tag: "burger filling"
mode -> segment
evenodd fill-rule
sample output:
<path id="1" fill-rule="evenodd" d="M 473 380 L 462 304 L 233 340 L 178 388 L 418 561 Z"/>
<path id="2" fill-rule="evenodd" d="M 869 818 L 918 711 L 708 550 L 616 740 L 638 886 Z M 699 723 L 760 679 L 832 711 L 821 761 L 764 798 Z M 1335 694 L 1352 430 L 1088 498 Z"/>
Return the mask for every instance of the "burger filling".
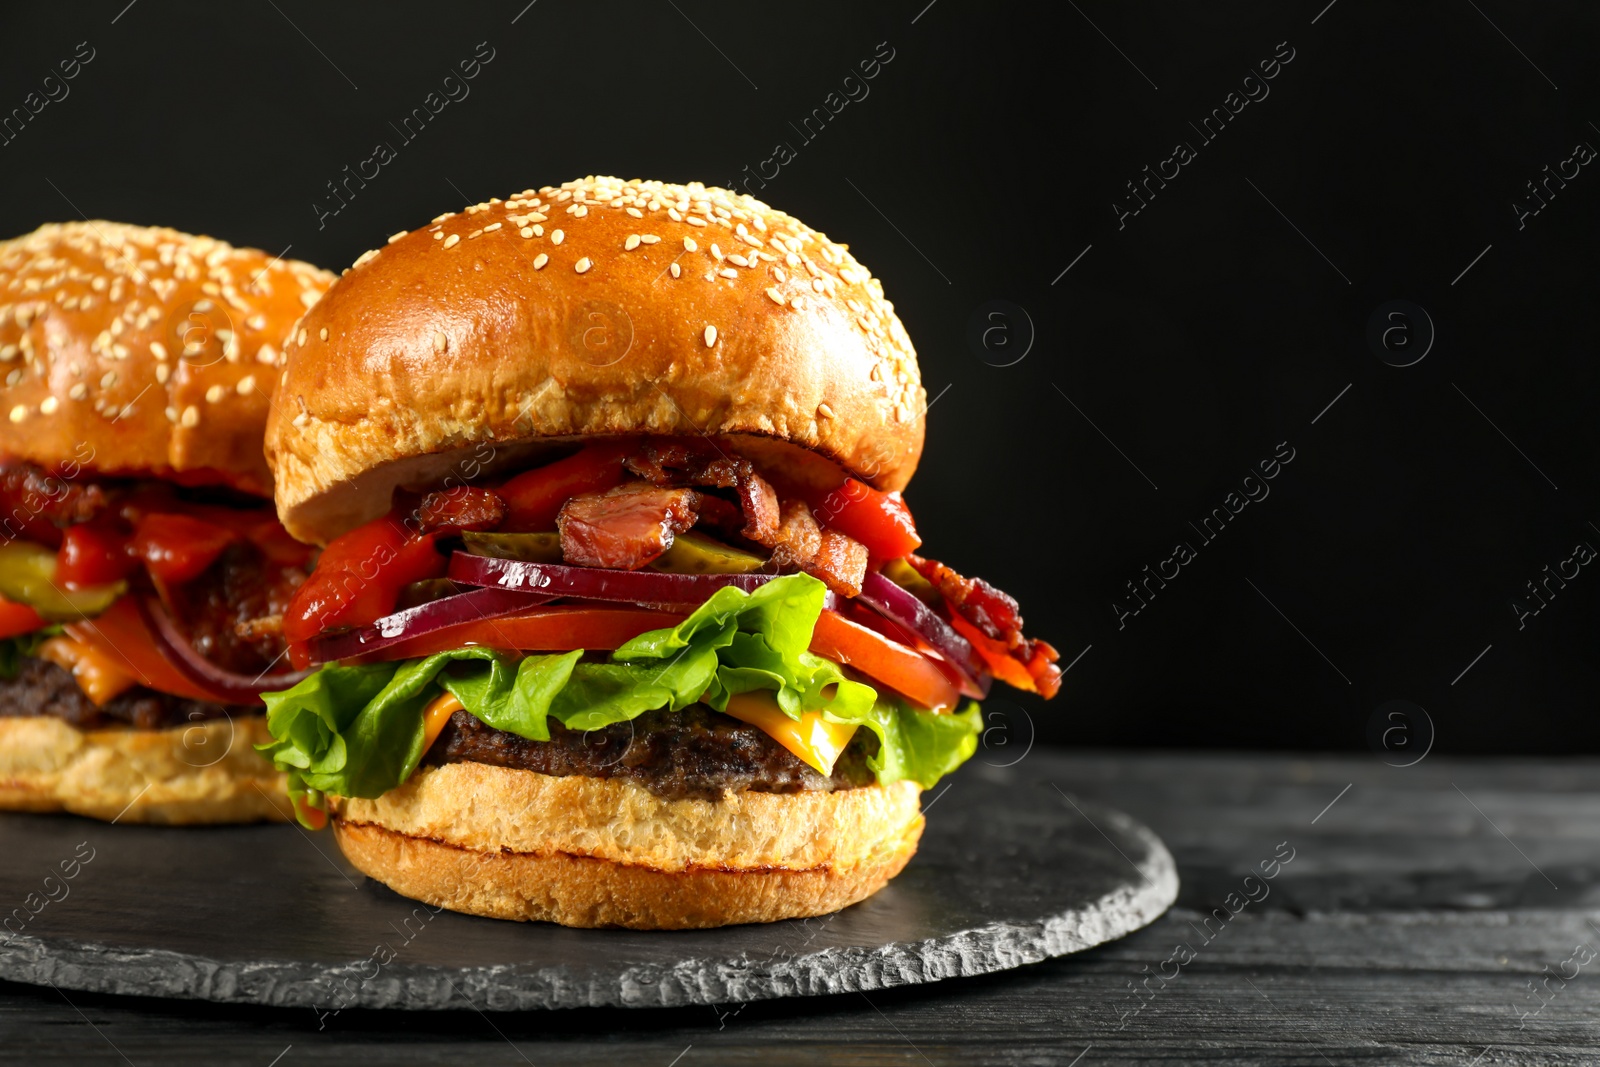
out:
<path id="1" fill-rule="evenodd" d="M 972 755 L 982 726 L 977 704 L 995 678 L 1050 698 L 1061 684 L 1054 648 L 1024 636 L 1016 602 L 991 585 L 916 554 L 921 542 L 904 501 L 846 477 L 827 487 L 793 484 L 710 439 L 606 439 L 495 484 L 463 484 L 421 495 L 398 493 L 391 512 L 332 541 L 283 612 L 282 633 L 295 666 L 318 670 L 288 690 L 266 694 L 271 757 L 285 771 L 304 822 L 320 823 L 326 794 L 374 798 L 403 783 L 421 763 L 484 762 L 556 774 L 630 778 L 663 797 L 715 796 L 726 790 L 787 791 L 846 788 L 911 779 L 927 788 Z"/>
<path id="2" fill-rule="evenodd" d="M 163 481 L 97 478 L 73 465 L 56 473 L 25 462 L 0 462 L 0 715 L 51 715 L 83 728 L 119 725 L 158 729 L 260 709 L 259 690 L 297 681 L 299 676 L 279 672 L 288 649 L 281 631 L 282 613 L 309 569 L 311 551 L 288 536 L 268 505 L 224 490 L 182 488 Z"/>

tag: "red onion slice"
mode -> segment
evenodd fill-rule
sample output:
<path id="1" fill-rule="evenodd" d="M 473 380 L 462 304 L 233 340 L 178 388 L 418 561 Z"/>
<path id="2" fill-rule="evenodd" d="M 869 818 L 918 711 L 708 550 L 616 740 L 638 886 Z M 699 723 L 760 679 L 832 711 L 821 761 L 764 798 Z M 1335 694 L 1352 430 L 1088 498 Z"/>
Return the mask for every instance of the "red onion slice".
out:
<path id="1" fill-rule="evenodd" d="M 432 601 L 385 616 L 368 625 L 319 637 L 311 643 L 311 660 L 315 664 L 355 657 L 446 627 L 468 622 L 506 617 L 549 602 L 553 596 L 523 591 L 494 588 L 479 588 Z"/>
<path id="2" fill-rule="evenodd" d="M 719 589 L 733 585 L 749 593 L 779 576 L 771 574 L 699 574 L 691 575 L 560 565 L 479 556 L 457 551 L 451 561 L 447 577 L 464 584 L 509 590 L 536 591 L 551 596 L 634 604 L 697 607 Z M 840 602 L 830 591 L 825 607 L 832 609 Z"/>
<path id="3" fill-rule="evenodd" d="M 199 687 L 211 693 L 217 703 L 242 705 L 261 704 L 261 692 L 289 688 L 310 675 L 311 671 L 263 673 L 253 677 L 228 670 L 210 661 L 200 654 L 182 633 L 161 601 L 155 597 L 137 597 L 135 601 L 141 616 L 159 649 L 177 669 Z"/>
<path id="4" fill-rule="evenodd" d="M 987 695 L 992 676 L 971 643 L 922 600 L 880 573 L 870 573 L 865 576 L 860 594 L 856 599 L 892 622 L 912 632 L 937 651 L 974 691 L 967 694 L 980 697 Z"/>

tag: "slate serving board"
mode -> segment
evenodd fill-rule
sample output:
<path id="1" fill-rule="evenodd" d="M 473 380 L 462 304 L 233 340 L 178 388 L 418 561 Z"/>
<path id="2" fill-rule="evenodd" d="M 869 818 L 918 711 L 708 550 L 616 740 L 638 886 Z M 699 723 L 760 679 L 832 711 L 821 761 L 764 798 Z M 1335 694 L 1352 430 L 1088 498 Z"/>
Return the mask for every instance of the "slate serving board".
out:
<path id="1" fill-rule="evenodd" d="M 1149 924 L 1172 903 L 1179 887 L 1173 859 L 1157 837 L 1130 817 L 1071 796 L 1069 781 L 1050 781 L 1050 760 L 1035 770 L 971 766 L 923 798 L 929 825 L 917 857 L 882 893 L 841 913 L 808 920 L 690 932 L 585 931 L 437 913 L 362 877 L 344 862 L 330 836 L 283 826 L 182 829 L 103 824 L 68 816 L 0 815 L 0 978 L 77 990 L 299 1007 L 332 1013 L 353 1007 L 504 1010 L 594 1006 L 662 1007 L 865 990 L 986 973 L 1082 950 Z"/>

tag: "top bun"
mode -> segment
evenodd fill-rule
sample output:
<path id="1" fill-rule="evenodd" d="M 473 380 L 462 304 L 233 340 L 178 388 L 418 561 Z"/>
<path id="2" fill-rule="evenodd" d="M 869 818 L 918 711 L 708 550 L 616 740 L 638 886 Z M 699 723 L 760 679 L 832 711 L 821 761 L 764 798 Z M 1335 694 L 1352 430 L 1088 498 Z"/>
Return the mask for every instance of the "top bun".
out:
<path id="1" fill-rule="evenodd" d="M 363 255 L 306 317 L 287 346 L 288 362 L 265 440 L 280 517 L 294 536 L 321 543 L 387 510 L 393 490 L 476 476 L 488 466 L 508 466 L 578 437 L 637 433 L 713 435 L 794 477 L 823 480 L 844 470 L 886 491 L 905 487 L 921 455 L 925 398 L 912 344 L 878 283 L 841 245 L 750 196 L 712 187 L 591 177 L 468 207 Z"/>
<path id="2" fill-rule="evenodd" d="M 283 342 L 297 318 L 334 282 L 334 275 L 309 265 L 166 229 L 89 221 L 48 225 L 0 246 L 0 457 L 20 458 L 56 470 L 69 464 L 104 475 L 157 477 L 193 485 L 220 485 L 269 497 L 273 482 L 260 448 L 272 392 L 280 375 Z"/>

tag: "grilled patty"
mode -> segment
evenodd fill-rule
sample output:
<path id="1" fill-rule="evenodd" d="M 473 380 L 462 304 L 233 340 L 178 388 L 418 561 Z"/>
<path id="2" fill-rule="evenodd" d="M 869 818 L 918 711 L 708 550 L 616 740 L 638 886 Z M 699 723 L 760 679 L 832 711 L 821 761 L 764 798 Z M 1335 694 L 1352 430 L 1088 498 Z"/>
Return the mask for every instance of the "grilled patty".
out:
<path id="1" fill-rule="evenodd" d="M 870 730 L 859 729 L 828 777 L 818 773 L 761 730 L 698 704 L 679 712 L 660 710 L 589 732 L 570 730 L 552 719 L 549 724 L 551 739 L 543 743 L 491 728 L 465 710 L 455 712 L 424 759 L 425 763 L 479 762 L 558 776 L 576 775 L 632 779 L 662 799 L 716 799 L 724 790 L 780 793 L 854 788 L 871 784 L 876 779 L 866 761 L 876 750 L 876 737 Z"/>
<path id="2" fill-rule="evenodd" d="M 0 714 L 20 716 L 55 716 L 82 730 L 124 724 L 145 729 L 164 729 L 201 721 L 232 716 L 262 714 L 262 707 L 227 706 L 176 696 L 136 686 L 112 699 L 103 707 L 96 707 L 85 695 L 69 671 L 44 659 L 23 657 L 16 678 L 0 681 Z"/>

